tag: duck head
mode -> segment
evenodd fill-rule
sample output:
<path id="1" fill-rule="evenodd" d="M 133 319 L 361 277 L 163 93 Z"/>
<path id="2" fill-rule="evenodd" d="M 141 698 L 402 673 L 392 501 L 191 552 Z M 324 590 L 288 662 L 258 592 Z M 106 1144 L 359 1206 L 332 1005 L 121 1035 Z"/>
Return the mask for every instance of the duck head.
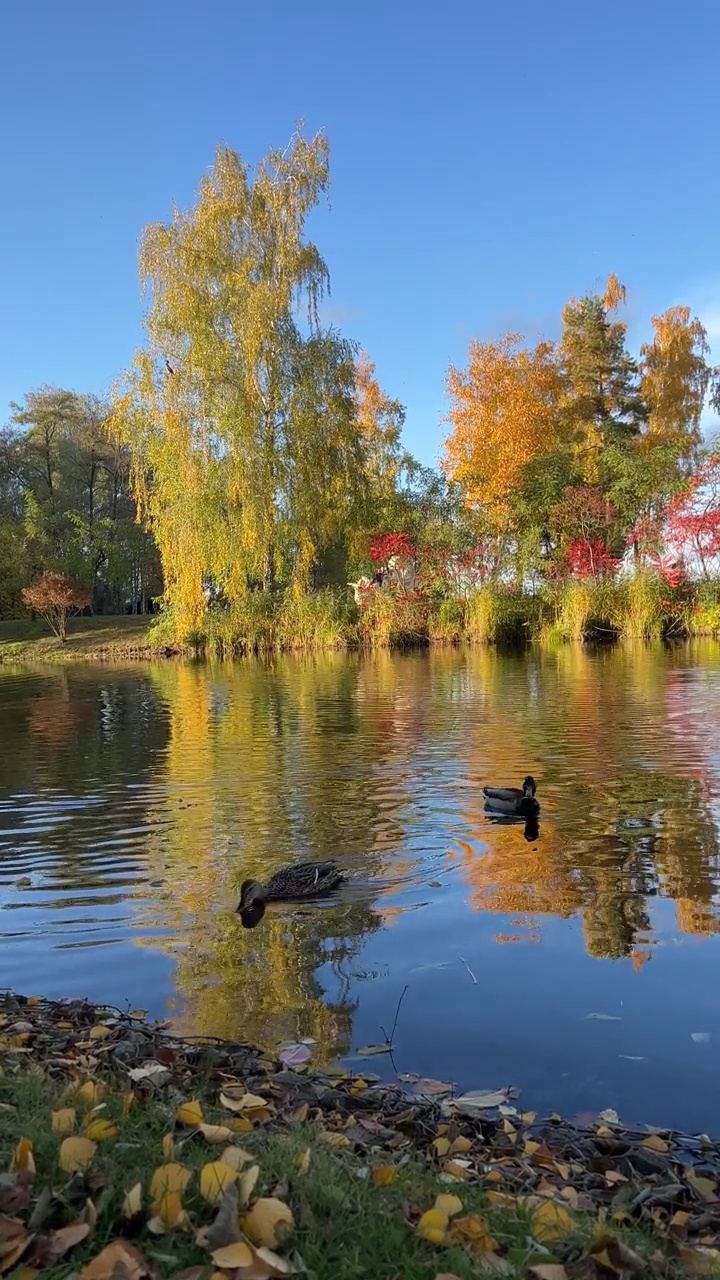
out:
<path id="1" fill-rule="evenodd" d="M 255 901 L 252 905 L 238 909 L 240 916 L 243 928 L 254 928 L 260 923 L 264 916 L 265 912 L 265 904 L 261 901 Z"/>
<path id="2" fill-rule="evenodd" d="M 251 879 L 247 879 L 241 884 L 240 901 L 237 910 L 241 912 L 263 901 L 262 886 L 258 881 Z"/>
<path id="3" fill-rule="evenodd" d="M 536 784 L 534 778 L 530 775 L 525 777 L 523 784 L 523 789 L 524 795 L 534 797 L 536 793 Z"/>

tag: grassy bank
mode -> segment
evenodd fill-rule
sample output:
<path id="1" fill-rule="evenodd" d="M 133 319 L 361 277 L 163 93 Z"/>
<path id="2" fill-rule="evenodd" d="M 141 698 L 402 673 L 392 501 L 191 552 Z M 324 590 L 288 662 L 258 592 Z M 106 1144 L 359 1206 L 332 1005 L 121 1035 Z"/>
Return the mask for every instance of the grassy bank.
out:
<path id="1" fill-rule="evenodd" d="M 201 628 L 186 632 L 170 611 L 158 617 L 77 618 L 70 621 L 67 642 L 63 646 L 40 620 L 0 621 L 0 662 L 62 662 L 169 656 L 180 653 L 230 658 L 247 654 L 363 647 L 404 647 L 437 643 L 544 644 L 620 639 L 643 640 L 720 635 L 720 583 L 707 583 L 673 589 L 652 573 L 627 582 L 576 580 L 531 594 L 493 583 L 463 599 L 402 598 L 383 592 L 371 593 L 364 608 L 358 610 L 347 590 L 327 588 L 302 597 L 281 593 L 255 593 L 227 609 L 210 609 Z"/>
<path id="2" fill-rule="evenodd" d="M 0 663 L 51 663 L 135 658 L 162 656 L 167 647 L 166 642 L 152 637 L 150 631 L 153 619 L 148 616 L 119 616 L 115 617 L 83 617 L 69 619 L 66 644 L 62 644 L 41 619 L 32 620 L 28 618 L 0 622 Z"/>
<path id="3" fill-rule="evenodd" d="M 470 1095 L 440 1103 L 440 1082 L 419 1081 L 408 1089 L 380 1085 L 370 1072 L 361 1075 L 309 1073 L 305 1063 L 288 1068 L 273 1054 L 242 1045 L 180 1042 L 134 1015 L 77 1002 L 61 1004 L 8 997 L 0 1003 L 0 1204 L 0 1273 L 31 1280 L 39 1271 L 59 1277 L 80 1272 L 80 1280 L 138 1280 L 153 1273 L 193 1280 L 259 1280 L 292 1272 L 325 1280 L 366 1275 L 374 1280 L 430 1280 L 433 1275 L 535 1277 L 539 1280 L 603 1280 L 614 1275 L 663 1276 L 714 1274 L 720 1258 L 713 1241 L 720 1224 L 720 1206 L 706 1168 L 719 1152 L 706 1140 L 702 1179 L 681 1163 L 668 1138 L 627 1134 L 611 1121 L 599 1122 L 589 1139 L 556 1120 L 542 1124 L 508 1104 L 501 1115 L 497 1105 L 506 1095 Z"/>

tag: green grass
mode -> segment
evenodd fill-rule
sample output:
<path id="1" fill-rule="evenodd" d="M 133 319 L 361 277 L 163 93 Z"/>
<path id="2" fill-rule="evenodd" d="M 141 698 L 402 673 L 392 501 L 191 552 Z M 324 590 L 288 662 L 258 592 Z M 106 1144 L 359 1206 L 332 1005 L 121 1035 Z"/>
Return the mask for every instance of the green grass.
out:
<path id="1" fill-rule="evenodd" d="M 297 1262 L 315 1280 L 366 1275 L 374 1280 L 430 1280 L 439 1272 L 449 1272 L 465 1280 L 484 1274 L 524 1277 L 530 1264 L 553 1262 L 553 1252 L 585 1257 L 599 1224 L 592 1215 L 567 1214 L 558 1241 L 545 1240 L 545 1253 L 532 1235 L 536 1228 L 528 1211 L 521 1206 L 499 1207 L 488 1202 L 488 1184 L 442 1181 L 437 1162 L 408 1148 L 363 1157 L 330 1142 L 347 1142 L 338 1129 L 334 1138 L 318 1124 L 278 1119 L 270 1127 L 260 1124 L 233 1138 L 260 1168 L 253 1196 L 280 1196 L 291 1208 L 295 1225 L 292 1234 L 281 1242 L 277 1251 Z M 106 1077 L 107 1089 L 96 1115 L 117 1125 L 118 1135 L 99 1143 L 86 1173 L 70 1175 L 59 1167 L 58 1154 L 63 1137 L 52 1128 L 52 1111 L 75 1106 L 78 1133 L 91 1113 L 67 1093 L 67 1082 L 51 1079 L 38 1063 L 28 1066 L 27 1058 L 13 1074 L 0 1079 L 0 1169 L 8 1169 L 18 1142 L 29 1138 L 36 1168 L 28 1204 L 8 1210 L 27 1223 L 43 1189 L 53 1190 L 46 1220 L 35 1229 L 46 1231 L 77 1222 L 92 1201 L 95 1224 L 89 1237 L 43 1275 L 59 1280 L 82 1267 L 114 1238 L 129 1237 L 160 1275 L 170 1275 L 187 1266 L 209 1264 L 208 1250 L 195 1241 L 195 1230 L 213 1220 L 216 1212 L 199 1193 L 199 1171 L 226 1148 L 208 1144 L 198 1132 L 175 1124 L 178 1103 L 199 1097 L 207 1123 L 227 1123 L 228 1117 L 217 1112 L 217 1088 L 189 1081 L 185 1097 L 174 1087 L 129 1102 L 120 1074 Z M 485 1252 L 474 1256 L 464 1244 L 446 1241 L 438 1246 L 423 1239 L 409 1219 L 431 1208 L 438 1193 L 457 1195 L 463 1203 L 458 1217 L 481 1216 L 502 1260 L 502 1271 Z M 192 1173 L 182 1198 L 192 1229 L 157 1236 L 148 1229 L 150 1177 L 167 1158 L 179 1162 Z M 683 1273 L 661 1266 L 657 1240 L 618 1226 L 611 1233 L 644 1256 L 644 1276 Z M 123 1196 L 140 1180 L 143 1187 L 143 1211 L 129 1223 L 122 1218 Z M 377 1185 L 373 1169 L 392 1170 L 390 1185 Z M 163 1140 L 174 1145 L 163 1155 Z"/>
<path id="2" fill-rule="evenodd" d="M 149 655 L 153 652 L 161 652 L 164 646 L 151 637 L 150 630 L 153 618 L 149 616 L 76 617 L 69 620 L 66 643 L 62 644 L 43 620 L 27 618 L 0 622 L 0 663 L 52 662 L 57 663 L 102 659 L 109 660 Z"/>

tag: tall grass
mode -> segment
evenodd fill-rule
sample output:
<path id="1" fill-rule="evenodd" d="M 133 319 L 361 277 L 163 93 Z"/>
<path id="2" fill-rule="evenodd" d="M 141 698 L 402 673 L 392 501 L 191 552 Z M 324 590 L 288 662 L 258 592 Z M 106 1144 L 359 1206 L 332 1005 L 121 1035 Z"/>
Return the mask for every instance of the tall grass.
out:
<path id="1" fill-rule="evenodd" d="M 153 625 L 149 640 L 157 646 L 178 644 L 200 655 L 227 657 L 276 651 L 335 649 L 350 647 L 379 648 L 413 647 L 431 643 L 524 644 L 534 640 L 546 646 L 612 638 L 645 641 L 672 636 L 720 636 L 720 583 L 697 584 L 672 590 L 659 575 L 647 571 L 624 582 L 574 578 L 534 596 L 498 583 L 489 583 L 466 598 L 429 599 L 418 595 L 394 595 L 386 591 L 369 592 L 360 610 L 347 589 L 330 586 L 300 597 L 289 592 L 252 593 L 227 609 L 209 609 L 201 629 L 182 636 L 175 617 L 168 610 Z"/>

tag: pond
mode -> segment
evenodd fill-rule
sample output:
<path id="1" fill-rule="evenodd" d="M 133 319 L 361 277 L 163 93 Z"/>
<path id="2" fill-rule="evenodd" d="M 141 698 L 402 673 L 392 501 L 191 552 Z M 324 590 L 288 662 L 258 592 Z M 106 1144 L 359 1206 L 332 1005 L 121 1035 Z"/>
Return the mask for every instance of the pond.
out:
<path id="1" fill-rule="evenodd" d="M 613 1106 L 623 1119 L 720 1132 L 720 949 L 720 647 L 710 643 L 671 649 L 647 647 L 506 654 L 483 648 L 369 656 L 328 655 L 229 665 L 174 663 L 1 670 L 0 683 L 0 984 L 28 994 L 83 996 L 169 1018 L 182 1033 L 251 1039 L 267 1045 L 312 1036 L 316 1061 L 370 1067 L 384 1078 L 413 1071 L 466 1089 L 518 1085 L 523 1107 L 574 1115 Z M 347 868 L 348 882 L 329 901 L 301 906 L 272 906 L 256 929 L 245 929 L 235 911 L 243 878 L 264 876 L 290 860 L 332 858 Z M 527 841 L 522 823 L 497 823 L 484 811 L 482 784 L 518 785 L 527 771 L 535 775 L 542 809 L 538 837 Z M 390 1057 L 357 1058 L 357 1049 L 389 1036 L 404 988 Z"/>

